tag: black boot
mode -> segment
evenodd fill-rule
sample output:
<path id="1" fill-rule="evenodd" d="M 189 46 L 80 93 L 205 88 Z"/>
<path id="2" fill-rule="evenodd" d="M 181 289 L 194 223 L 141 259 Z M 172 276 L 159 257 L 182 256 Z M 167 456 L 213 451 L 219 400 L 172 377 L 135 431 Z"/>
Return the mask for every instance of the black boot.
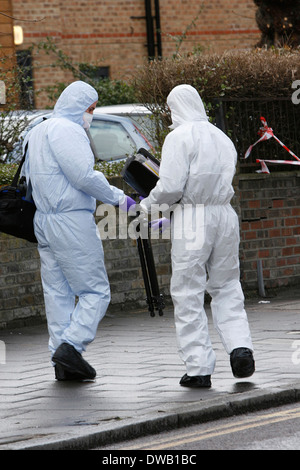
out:
<path id="1" fill-rule="evenodd" d="M 202 376 L 188 376 L 186 373 L 181 379 L 179 383 L 182 386 L 193 388 L 210 388 L 211 386 L 211 377 L 210 375 Z"/>
<path id="2" fill-rule="evenodd" d="M 230 355 L 230 362 L 232 370 L 234 377 L 238 378 L 242 378 L 249 377 L 254 373 L 255 369 L 255 363 L 252 352 L 250 349 L 242 347 L 233 350 Z"/>
<path id="3" fill-rule="evenodd" d="M 82 381 L 87 380 L 85 375 L 83 375 L 80 373 L 73 373 L 69 372 L 65 369 L 59 364 L 55 364 L 54 368 L 55 370 L 55 376 L 56 380 L 61 381 Z"/>
<path id="4" fill-rule="evenodd" d="M 77 376 L 79 376 L 83 379 L 94 379 L 96 375 L 96 371 L 82 357 L 82 356 L 74 347 L 67 343 L 62 343 L 57 349 L 52 357 L 52 361 L 62 367 L 66 373 Z"/>

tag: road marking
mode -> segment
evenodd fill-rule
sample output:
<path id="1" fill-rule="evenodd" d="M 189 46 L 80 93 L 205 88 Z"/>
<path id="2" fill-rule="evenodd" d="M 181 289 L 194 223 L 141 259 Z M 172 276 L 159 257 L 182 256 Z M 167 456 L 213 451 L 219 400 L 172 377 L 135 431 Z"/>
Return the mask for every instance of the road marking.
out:
<path id="1" fill-rule="evenodd" d="M 277 412 L 268 413 L 260 417 L 255 417 L 241 418 L 244 420 L 240 423 L 228 423 L 221 425 L 216 424 L 212 427 L 206 430 L 189 432 L 184 433 L 184 429 L 183 431 L 184 437 L 164 438 L 157 440 L 150 441 L 147 447 L 142 446 L 122 447 L 122 450 L 128 449 L 129 450 L 137 449 L 144 450 L 159 450 L 168 449 L 172 446 L 178 446 L 195 442 L 211 438 L 238 432 L 283 421 L 300 418 L 300 408 L 293 410 L 288 410 Z"/>

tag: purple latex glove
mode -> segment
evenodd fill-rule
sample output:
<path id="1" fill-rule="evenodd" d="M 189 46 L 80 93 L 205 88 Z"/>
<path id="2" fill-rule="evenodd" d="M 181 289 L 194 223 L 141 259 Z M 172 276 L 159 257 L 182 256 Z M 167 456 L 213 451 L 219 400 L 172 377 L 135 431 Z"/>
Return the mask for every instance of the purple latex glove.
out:
<path id="1" fill-rule="evenodd" d="M 159 230 L 161 234 L 163 232 L 170 226 L 170 220 L 164 217 L 163 218 L 157 219 L 150 222 L 150 227 L 154 230 Z"/>
<path id="2" fill-rule="evenodd" d="M 125 199 L 124 202 L 119 205 L 120 209 L 125 212 L 129 212 L 127 211 L 134 205 L 136 205 L 136 202 L 130 197 L 125 195 Z"/>

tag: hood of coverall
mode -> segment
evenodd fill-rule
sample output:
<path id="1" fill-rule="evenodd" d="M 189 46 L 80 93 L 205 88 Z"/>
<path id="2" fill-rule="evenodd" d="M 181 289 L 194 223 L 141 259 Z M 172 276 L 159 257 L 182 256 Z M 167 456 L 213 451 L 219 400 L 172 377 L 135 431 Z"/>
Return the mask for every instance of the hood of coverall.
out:
<path id="1" fill-rule="evenodd" d="M 63 91 L 58 99 L 54 108 L 53 118 L 66 118 L 74 122 L 83 126 L 83 114 L 88 108 L 91 104 L 98 100 L 98 95 L 96 91 L 93 87 L 86 83 L 81 81 L 77 81 L 72 83 L 67 87 Z"/>
<path id="2" fill-rule="evenodd" d="M 169 128 L 173 129 L 186 122 L 197 121 L 207 121 L 208 119 L 202 100 L 195 88 L 186 84 L 175 86 L 169 94 L 167 98 L 167 103 L 169 107 L 171 112 L 172 124 Z"/>

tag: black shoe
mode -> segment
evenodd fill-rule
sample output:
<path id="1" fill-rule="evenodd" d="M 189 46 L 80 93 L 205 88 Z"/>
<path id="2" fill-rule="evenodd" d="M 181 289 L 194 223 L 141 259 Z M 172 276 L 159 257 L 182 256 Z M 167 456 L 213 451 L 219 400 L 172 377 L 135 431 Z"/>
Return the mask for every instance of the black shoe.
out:
<path id="1" fill-rule="evenodd" d="M 73 373 L 69 372 L 63 368 L 60 364 L 55 364 L 54 368 L 55 370 L 55 376 L 56 380 L 61 381 L 82 381 L 87 380 L 85 375 L 83 375 L 80 373 Z"/>
<path id="2" fill-rule="evenodd" d="M 66 373 L 80 375 L 82 379 L 94 379 L 96 375 L 96 371 L 82 357 L 82 356 L 74 347 L 67 343 L 62 343 L 57 349 L 53 355 L 52 360 L 55 364 L 59 364 L 63 368 Z"/>
<path id="3" fill-rule="evenodd" d="M 181 379 L 179 383 L 182 386 L 194 388 L 210 388 L 211 386 L 211 377 L 210 375 L 202 376 L 188 376 L 186 373 Z"/>
<path id="4" fill-rule="evenodd" d="M 242 348 L 237 348 L 232 351 L 230 355 L 230 362 L 232 370 L 234 377 L 238 378 L 242 378 L 249 377 L 254 373 L 255 369 L 255 363 L 252 352 L 249 348 L 240 347 Z"/>

